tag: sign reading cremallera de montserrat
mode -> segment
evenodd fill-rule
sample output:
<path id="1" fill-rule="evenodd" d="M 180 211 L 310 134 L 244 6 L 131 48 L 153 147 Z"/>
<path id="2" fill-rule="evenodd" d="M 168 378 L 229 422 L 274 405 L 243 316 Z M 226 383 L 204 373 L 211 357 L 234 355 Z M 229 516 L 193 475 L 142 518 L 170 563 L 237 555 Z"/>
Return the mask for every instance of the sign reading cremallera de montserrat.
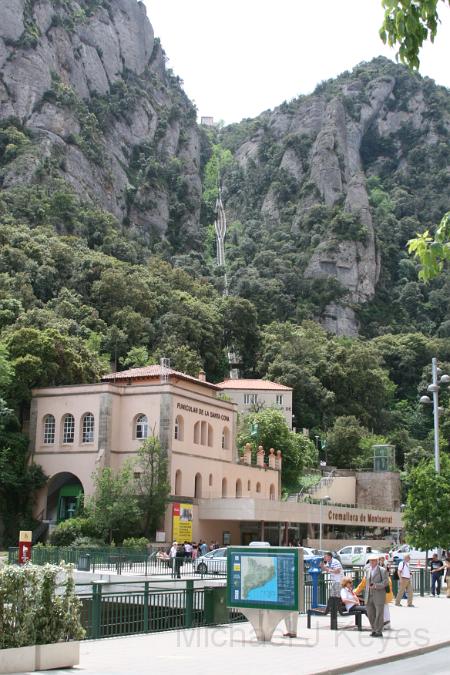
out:
<path id="1" fill-rule="evenodd" d="M 216 411 L 198 407 L 178 402 L 177 405 L 177 409 L 187 412 L 199 415 L 199 416 L 208 417 L 211 419 L 219 419 L 223 421 L 229 422 L 230 420 L 229 416 L 225 414 Z"/>
<path id="2" fill-rule="evenodd" d="M 352 523 L 362 523 L 374 525 L 389 525 L 393 523 L 393 519 L 392 515 L 371 513 L 364 513 L 347 510 L 348 511 L 335 511 L 331 509 L 327 513 L 329 521 L 335 522 Z"/>

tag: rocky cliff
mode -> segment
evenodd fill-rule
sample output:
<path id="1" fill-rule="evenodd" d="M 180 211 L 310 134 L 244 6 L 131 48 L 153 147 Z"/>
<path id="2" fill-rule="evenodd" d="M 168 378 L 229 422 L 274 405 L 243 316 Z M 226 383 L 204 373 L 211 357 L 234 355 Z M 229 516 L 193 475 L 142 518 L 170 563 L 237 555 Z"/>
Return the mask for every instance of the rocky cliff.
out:
<path id="1" fill-rule="evenodd" d="M 232 294 L 249 300 L 256 308 L 258 322 L 318 320 L 330 331 L 345 335 L 372 335 L 413 325 L 424 332 L 437 329 L 448 315 L 450 292 L 439 289 L 431 304 L 405 251 L 406 242 L 415 232 L 438 222 L 449 206 L 450 91 L 381 57 L 318 86 L 313 94 L 286 103 L 256 118 L 207 133 L 196 125 L 196 110 L 183 92 L 180 80 L 167 68 L 164 52 L 154 34 L 142 3 L 134 0 L 2 0 L 0 7 L 0 216 L 8 222 L 51 225 L 60 234 L 74 234 L 86 239 L 89 247 L 130 262 L 144 261 L 154 252 L 209 280 L 221 291 L 222 271 L 216 269 L 213 226 L 218 155 L 229 149 L 222 172 L 223 194 L 229 225 L 226 246 L 227 273 Z"/>
<path id="2" fill-rule="evenodd" d="M 335 293 L 316 315 L 328 329 L 339 334 L 352 335 L 359 331 L 358 309 L 375 297 L 383 265 L 388 268 L 391 251 L 386 247 L 388 235 L 396 239 L 398 263 L 407 239 L 421 223 L 435 222 L 448 206 L 448 198 L 430 180 L 432 173 L 439 173 L 441 188 L 448 185 L 450 110 L 450 92 L 380 57 L 318 87 L 313 95 L 297 99 L 259 117 L 225 129 L 222 134 L 222 143 L 233 151 L 238 165 L 228 170 L 225 176 L 225 197 L 235 219 L 242 221 L 241 233 L 251 228 L 253 241 L 262 242 L 265 249 L 273 251 L 280 263 L 275 232 L 288 236 L 294 258 L 285 258 L 287 269 L 279 275 L 295 272 L 304 280 L 335 282 Z M 271 274 L 266 255 L 265 267 L 271 279 Z M 409 223 L 401 222 L 407 215 Z M 393 285 L 398 277 L 389 279 Z M 381 199 L 385 210 L 379 208 Z"/>
<path id="3" fill-rule="evenodd" d="M 182 91 L 179 80 L 166 68 L 164 53 L 154 35 L 143 4 L 134 0 L 2 0 L 0 7 L 0 117 L 3 129 L 9 129 L 11 141 L 0 159 L 2 190 L 10 190 L 19 185 L 45 184 L 49 190 L 62 182 L 82 200 L 110 212 L 129 234 L 148 244 L 170 235 L 171 228 L 191 236 L 197 231 L 201 198 L 200 145 L 195 109 Z"/>

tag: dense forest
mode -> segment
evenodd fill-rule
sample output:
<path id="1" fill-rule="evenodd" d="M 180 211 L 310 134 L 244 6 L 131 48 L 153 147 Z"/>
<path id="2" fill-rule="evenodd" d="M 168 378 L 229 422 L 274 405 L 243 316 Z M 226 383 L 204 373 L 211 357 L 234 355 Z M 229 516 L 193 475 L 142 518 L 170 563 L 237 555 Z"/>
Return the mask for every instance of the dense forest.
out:
<path id="1" fill-rule="evenodd" d="M 450 373 L 450 278 L 447 272 L 428 284 L 420 282 L 416 263 L 406 254 L 406 243 L 416 232 L 436 225 L 449 207 L 450 91 L 381 57 L 318 85 L 314 94 L 287 102 L 253 120 L 207 130 L 195 124 L 196 111 L 183 92 L 180 80 L 166 68 L 163 49 L 139 14 L 133 18 L 135 30 L 146 30 L 143 54 L 129 53 L 117 12 L 107 0 L 26 2 L 20 26 L 2 19 L 0 12 L 0 409 L 0 509 L 14 519 L 27 516 L 29 505 L 23 496 L 45 479 L 37 467 L 27 467 L 26 427 L 31 388 L 52 384 L 92 382 L 111 369 L 139 366 L 168 356 L 174 368 L 195 375 L 204 367 L 210 381 L 221 381 L 228 373 L 227 348 L 239 353 L 243 376 L 269 378 L 294 387 L 294 424 L 327 441 L 328 462 L 350 467 L 369 467 L 371 443 L 385 440 L 395 444 L 399 468 L 413 466 L 432 449 L 432 414 L 417 403 L 430 379 L 431 356 L 437 356 L 443 369 Z M 224 270 L 215 263 L 214 211 L 219 175 L 228 222 L 226 264 L 230 295 L 224 296 Z M 26 68 L 43 55 L 49 61 L 48 74 L 36 83 Z M 120 36 L 116 54 L 99 26 L 115 25 Z M 445 450 L 450 445 L 450 422 L 442 422 Z M 121 12 L 135 12 L 134 0 L 123 1 Z M 448 395 L 443 391 L 442 404 L 449 409 Z M 107 70 L 117 56 L 117 72 Z M 23 83 L 15 92 L 13 79 Z"/>

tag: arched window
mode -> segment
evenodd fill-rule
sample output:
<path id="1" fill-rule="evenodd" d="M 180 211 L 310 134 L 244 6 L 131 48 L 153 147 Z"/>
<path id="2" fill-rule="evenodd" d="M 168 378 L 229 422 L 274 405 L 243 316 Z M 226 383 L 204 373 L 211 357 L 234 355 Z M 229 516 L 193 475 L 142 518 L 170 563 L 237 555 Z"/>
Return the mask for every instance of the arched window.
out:
<path id="1" fill-rule="evenodd" d="M 94 443 L 94 415 L 91 413 L 85 413 L 82 418 L 82 443 Z"/>
<path id="2" fill-rule="evenodd" d="M 213 473 L 209 474 L 209 487 L 212 487 L 213 483 L 213 474 L 211 474 Z"/>
<path id="3" fill-rule="evenodd" d="M 247 490 L 250 491 L 251 491 L 251 482 L 249 479 L 247 485 Z"/>
<path id="4" fill-rule="evenodd" d="M 200 442 L 200 423 L 199 421 L 195 423 L 194 428 L 194 442 L 195 444 L 199 444 Z"/>
<path id="5" fill-rule="evenodd" d="M 43 444 L 53 444 L 55 441 L 55 417 L 50 414 L 44 417 L 43 438 Z"/>
<path id="6" fill-rule="evenodd" d="M 236 482 L 236 498 L 240 498 L 242 495 L 242 483 L 240 479 L 239 478 Z"/>
<path id="7" fill-rule="evenodd" d="M 75 421 L 73 415 L 68 414 L 63 417 L 63 444 L 74 443 Z"/>
<path id="8" fill-rule="evenodd" d="M 259 493 L 261 492 L 261 486 L 260 482 L 257 482 L 256 487 L 256 492 Z"/>
<path id="9" fill-rule="evenodd" d="M 175 440 L 177 440 L 182 441 L 184 436 L 184 420 L 182 416 L 178 415 L 175 420 L 174 435 Z"/>
<path id="10" fill-rule="evenodd" d="M 229 449 L 230 445 L 230 432 L 228 427 L 224 427 L 222 431 L 222 449 Z"/>
<path id="11" fill-rule="evenodd" d="M 204 421 L 202 421 L 201 424 L 201 445 L 206 445 L 207 443 L 207 423 Z"/>
<path id="12" fill-rule="evenodd" d="M 275 500 L 275 488 L 274 484 L 271 484 L 270 486 L 269 499 L 271 500 Z"/>
<path id="13" fill-rule="evenodd" d="M 222 480 L 222 497 L 227 497 L 227 480 L 228 479 L 224 478 Z"/>
<path id="14" fill-rule="evenodd" d="M 182 474 L 181 470 L 177 470 L 175 474 L 175 495 L 180 495 L 182 494 L 181 490 L 182 486 Z"/>
<path id="15" fill-rule="evenodd" d="M 207 427 L 207 443 L 209 447 L 212 447 L 213 445 L 213 440 L 214 436 L 213 433 L 213 429 L 212 425 L 208 424 Z"/>
<path id="16" fill-rule="evenodd" d="M 197 473 L 195 477 L 194 490 L 194 497 L 197 498 L 201 498 L 202 496 L 202 479 L 201 474 Z"/>
<path id="17" fill-rule="evenodd" d="M 136 418 L 135 425 L 135 439 L 146 439 L 148 436 L 148 420 L 147 416 L 143 414 L 139 414 Z"/>

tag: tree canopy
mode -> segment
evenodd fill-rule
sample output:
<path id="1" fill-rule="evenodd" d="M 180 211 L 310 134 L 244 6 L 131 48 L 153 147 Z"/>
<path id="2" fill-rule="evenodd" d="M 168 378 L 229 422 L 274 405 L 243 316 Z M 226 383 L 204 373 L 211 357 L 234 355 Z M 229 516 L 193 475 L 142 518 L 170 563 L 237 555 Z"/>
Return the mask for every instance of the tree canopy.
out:
<path id="1" fill-rule="evenodd" d="M 399 56 L 401 61 L 413 68 L 418 68 L 420 64 L 419 53 L 423 43 L 429 39 L 433 42 L 437 33 L 439 21 L 438 10 L 439 0 L 382 0 L 382 5 L 385 11 L 383 25 L 380 31 L 380 36 L 384 43 L 399 47 Z M 446 5 L 450 4 L 448 0 L 441 0 Z"/>

